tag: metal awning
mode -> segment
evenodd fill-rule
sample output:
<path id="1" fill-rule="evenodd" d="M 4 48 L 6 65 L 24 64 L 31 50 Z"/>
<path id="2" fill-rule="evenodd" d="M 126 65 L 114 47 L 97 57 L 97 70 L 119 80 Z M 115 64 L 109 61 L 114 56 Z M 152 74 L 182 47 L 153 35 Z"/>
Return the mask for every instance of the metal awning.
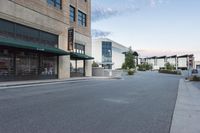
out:
<path id="1" fill-rule="evenodd" d="M 85 54 L 75 53 L 76 52 L 72 52 L 70 53 L 71 59 L 82 60 L 90 60 L 94 59 L 94 58 Z"/>
<path id="2" fill-rule="evenodd" d="M 49 53 L 55 54 L 58 55 L 69 55 L 69 52 L 67 52 L 63 50 L 57 48 L 46 46 L 42 46 L 42 45 L 30 42 L 23 41 L 10 38 L 0 37 L 0 46 L 7 46 L 16 48 L 27 49 L 31 50 L 44 52 Z"/>

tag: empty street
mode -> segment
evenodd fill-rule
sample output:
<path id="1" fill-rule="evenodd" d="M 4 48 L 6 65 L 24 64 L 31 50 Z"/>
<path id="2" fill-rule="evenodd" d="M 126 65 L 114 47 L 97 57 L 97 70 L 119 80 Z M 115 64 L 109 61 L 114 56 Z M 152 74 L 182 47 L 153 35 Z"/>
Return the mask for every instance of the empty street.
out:
<path id="1" fill-rule="evenodd" d="M 180 76 L 168 75 L 161 74 L 154 72 L 139 72 L 132 76 L 127 76 L 120 80 L 112 79 L 87 80 L 85 81 L 69 82 L 56 84 L 36 86 L 30 87 L 10 88 L 0 90 L 0 133 L 169 133 L 171 124 L 171 121 L 176 101 Z"/>

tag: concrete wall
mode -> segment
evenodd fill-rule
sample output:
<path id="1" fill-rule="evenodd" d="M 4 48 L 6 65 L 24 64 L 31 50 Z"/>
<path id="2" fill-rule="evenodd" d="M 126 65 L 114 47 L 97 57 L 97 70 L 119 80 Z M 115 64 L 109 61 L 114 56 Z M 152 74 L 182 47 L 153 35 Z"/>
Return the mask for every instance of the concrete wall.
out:
<path id="1" fill-rule="evenodd" d="M 92 76 L 105 77 L 121 77 L 123 73 L 123 71 L 121 70 L 117 70 L 105 69 L 101 67 L 93 67 L 92 70 Z"/>
<path id="2" fill-rule="evenodd" d="M 125 54 L 122 54 L 123 51 L 124 53 L 123 49 L 120 49 L 113 46 L 112 55 L 112 62 L 114 63 L 112 68 L 113 70 L 121 68 L 123 63 L 125 62 Z"/>
<path id="3" fill-rule="evenodd" d="M 92 40 L 92 55 L 95 59 L 94 60 L 95 62 L 100 63 L 102 62 L 102 44 L 101 40 L 95 39 L 97 40 Z"/>

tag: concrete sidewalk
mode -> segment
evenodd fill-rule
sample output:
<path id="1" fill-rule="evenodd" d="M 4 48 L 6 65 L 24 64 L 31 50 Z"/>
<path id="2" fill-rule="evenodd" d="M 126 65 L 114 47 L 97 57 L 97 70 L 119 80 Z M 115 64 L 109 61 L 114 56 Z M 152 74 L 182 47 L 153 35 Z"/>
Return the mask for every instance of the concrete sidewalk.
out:
<path id="1" fill-rule="evenodd" d="M 200 87 L 200 83 L 189 82 L 182 79 L 181 78 L 179 86 L 179 90 L 177 100 L 175 109 L 172 122 L 171 131 L 170 133 L 200 133 L 200 89 L 195 86 L 194 84 L 198 84 Z"/>
<path id="2" fill-rule="evenodd" d="M 108 79 L 121 79 L 121 77 L 79 77 L 77 78 L 61 79 L 57 79 L 41 80 L 35 80 L 19 81 L 14 81 L 0 82 L 0 90 L 1 88 L 10 87 L 16 86 L 31 85 L 45 84 L 50 83 L 56 83 L 71 82 L 76 82 L 80 81 L 93 80 Z"/>

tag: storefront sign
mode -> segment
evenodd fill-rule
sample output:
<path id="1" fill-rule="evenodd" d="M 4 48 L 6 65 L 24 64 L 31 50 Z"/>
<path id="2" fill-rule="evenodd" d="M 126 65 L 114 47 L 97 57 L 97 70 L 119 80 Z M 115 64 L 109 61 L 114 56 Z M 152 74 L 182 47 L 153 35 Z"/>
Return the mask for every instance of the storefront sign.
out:
<path id="1" fill-rule="evenodd" d="M 69 29 L 68 32 L 68 49 L 69 51 L 73 51 L 74 47 L 74 29 Z"/>

